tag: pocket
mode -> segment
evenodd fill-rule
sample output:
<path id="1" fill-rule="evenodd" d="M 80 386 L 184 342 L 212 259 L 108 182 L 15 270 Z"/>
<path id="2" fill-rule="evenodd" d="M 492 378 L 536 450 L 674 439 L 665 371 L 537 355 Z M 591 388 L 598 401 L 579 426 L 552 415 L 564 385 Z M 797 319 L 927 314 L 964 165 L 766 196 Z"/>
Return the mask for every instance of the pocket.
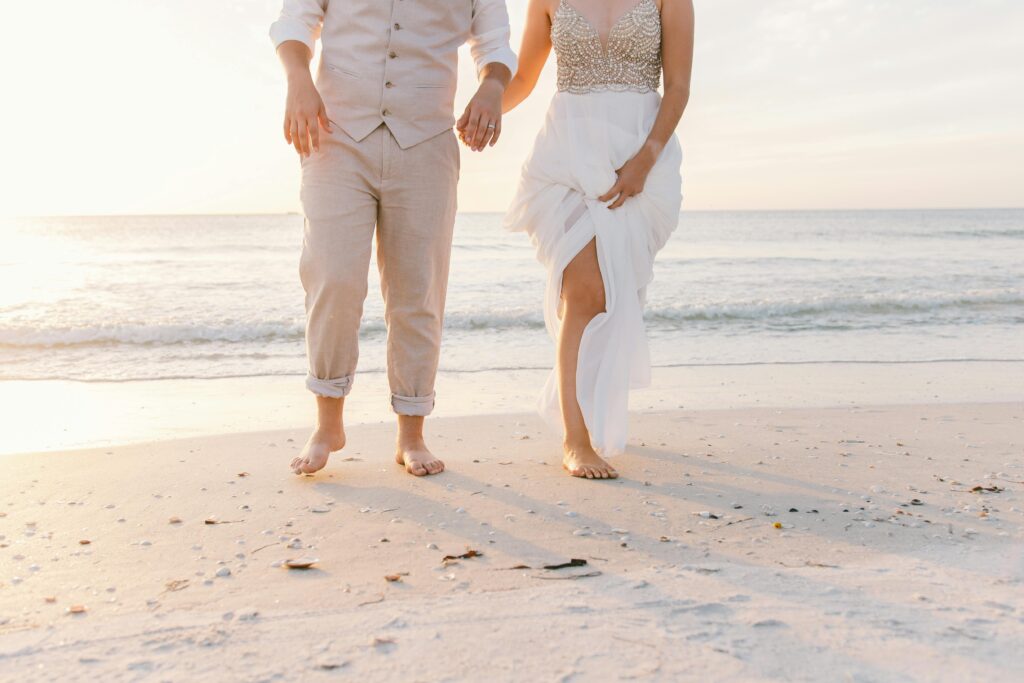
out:
<path id="1" fill-rule="evenodd" d="M 461 165 L 461 148 L 457 137 L 453 130 L 449 129 L 444 135 L 448 138 L 449 151 L 453 158 L 455 175 L 456 183 L 460 177 Z"/>
<path id="2" fill-rule="evenodd" d="M 325 68 L 330 72 L 344 76 L 358 79 L 363 77 L 360 74 L 350 69 L 346 69 L 333 65 L 324 63 Z"/>

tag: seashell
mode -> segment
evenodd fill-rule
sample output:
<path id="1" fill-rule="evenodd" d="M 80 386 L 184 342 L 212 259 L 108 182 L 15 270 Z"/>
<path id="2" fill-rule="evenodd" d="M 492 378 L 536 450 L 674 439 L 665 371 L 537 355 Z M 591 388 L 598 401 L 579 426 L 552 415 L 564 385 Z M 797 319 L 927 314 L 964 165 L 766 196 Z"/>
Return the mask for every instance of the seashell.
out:
<path id="1" fill-rule="evenodd" d="M 301 558 L 286 559 L 284 563 L 287 568 L 292 569 L 306 569 L 310 568 L 318 562 L 318 558 L 306 557 L 299 557 Z"/>

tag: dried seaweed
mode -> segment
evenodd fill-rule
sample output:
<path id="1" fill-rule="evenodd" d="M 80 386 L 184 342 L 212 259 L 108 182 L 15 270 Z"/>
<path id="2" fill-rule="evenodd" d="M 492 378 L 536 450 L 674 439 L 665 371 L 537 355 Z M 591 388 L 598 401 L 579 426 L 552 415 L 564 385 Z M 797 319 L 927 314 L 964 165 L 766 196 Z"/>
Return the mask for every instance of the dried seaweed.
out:
<path id="1" fill-rule="evenodd" d="M 557 570 L 565 568 L 585 566 L 589 563 L 584 559 L 574 558 L 567 562 L 558 564 L 546 565 L 543 568 L 547 570 Z"/>
<path id="2" fill-rule="evenodd" d="M 442 558 L 442 563 L 445 564 L 463 559 L 468 559 L 481 556 L 484 554 L 474 549 L 467 549 L 467 551 L 460 555 L 447 555 Z"/>

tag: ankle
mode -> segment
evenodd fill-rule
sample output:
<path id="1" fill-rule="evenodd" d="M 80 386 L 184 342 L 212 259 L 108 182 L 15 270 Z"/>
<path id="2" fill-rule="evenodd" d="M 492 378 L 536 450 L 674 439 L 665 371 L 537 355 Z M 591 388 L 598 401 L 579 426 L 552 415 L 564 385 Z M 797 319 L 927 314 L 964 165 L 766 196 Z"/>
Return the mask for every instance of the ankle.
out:
<path id="1" fill-rule="evenodd" d="M 566 439 L 563 443 L 563 450 L 567 452 L 584 452 L 592 450 L 592 447 L 588 439 Z"/>
<path id="2" fill-rule="evenodd" d="M 397 438 L 397 445 L 400 450 L 421 450 L 427 448 L 422 434 L 399 434 Z"/>
<path id="3" fill-rule="evenodd" d="M 342 425 L 327 425 L 317 424 L 314 430 L 313 438 L 319 440 L 334 440 L 343 438 L 344 432 Z"/>

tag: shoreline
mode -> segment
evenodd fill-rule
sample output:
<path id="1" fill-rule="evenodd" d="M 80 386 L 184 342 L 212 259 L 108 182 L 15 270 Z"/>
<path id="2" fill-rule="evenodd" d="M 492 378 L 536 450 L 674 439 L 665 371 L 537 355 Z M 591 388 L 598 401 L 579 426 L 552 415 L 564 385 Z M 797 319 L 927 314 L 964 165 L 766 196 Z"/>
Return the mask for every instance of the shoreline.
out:
<path id="1" fill-rule="evenodd" d="M 604 678 L 683 681 L 844 680 L 1013 681 L 1024 662 L 1024 463 L 1020 456 L 1024 405 L 1004 402 L 640 411 L 634 417 L 630 448 L 614 461 L 623 478 L 604 482 L 571 480 L 558 468 L 558 441 L 535 416 L 491 415 L 431 419 L 427 434 L 450 468 L 439 476 L 414 479 L 391 462 L 392 424 L 362 424 L 349 429 L 349 445 L 316 477 L 295 477 L 286 464 L 305 437 L 304 428 L 203 436 L 78 451 L 9 455 L 0 464 L 0 668 L 19 681 L 92 678 L 223 680 L 354 676 L 361 680 L 421 679 L 572 680 Z M 287 570 L 277 563 L 298 554 L 319 559 L 313 570 Z M 556 570 L 542 568 L 573 558 L 587 564 Z"/>
<path id="2" fill-rule="evenodd" d="M 175 438 L 289 428 L 308 424 L 313 415 L 312 402 L 300 376 L 256 376 L 243 378 L 143 380 L 130 382 L 80 382 L 64 380 L 0 380 L 0 404 L 8 406 L 9 428 L 0 443 L 0 459 L 10 454 L 120 445 Z M 1024 361 L 917 361 L 906 363 L 801 363 L 663 367 L 654 369 L 652 387 L 631 393 L 631 410 L 635 413 L 673 409 L 701 410 L 755 407 L 790 407 L 1001 402 L 1024 401 Z M 437 385 L 438 403 L 434 418 L 532 412 L 548 370 L 493 370 L 469 373 L 439 372 Z M 355 387 L 346 407 L 346 425 L 373 424 L 392 421 L 385 373 L 358 373 Z"/>

